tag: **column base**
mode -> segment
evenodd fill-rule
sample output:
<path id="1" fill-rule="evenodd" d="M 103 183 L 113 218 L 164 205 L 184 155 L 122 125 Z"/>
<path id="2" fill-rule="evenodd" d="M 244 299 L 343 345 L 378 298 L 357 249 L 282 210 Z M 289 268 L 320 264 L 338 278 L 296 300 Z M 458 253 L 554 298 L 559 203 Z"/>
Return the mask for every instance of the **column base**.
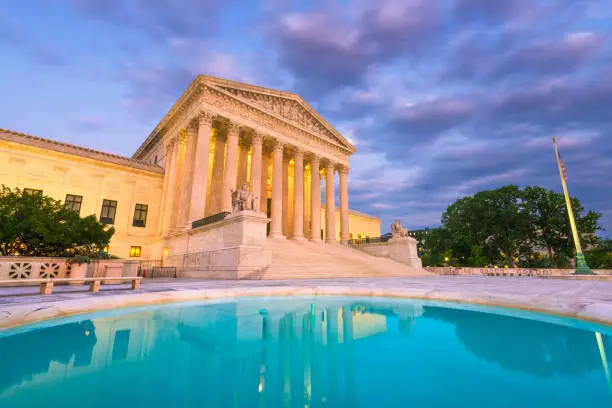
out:
<path id="1" fill-rule="evenodd" d="M 336 244 L 339 242 L 335 240 L 326 240 L 325 243 L 328 244 Z"/>
<path id="2" fill-rule="evenodd" d="M 268 235 L 268 238 L 273 239 L 288 239 L 281 233 L 276 234 L 270 233 L 270 235 Z"/>
<path id="3" fill-rule="evenodd" d="M 306 241 L 307 239 L 303 236 L 295 236 L 291 238 L 292 240 L 299 241 Z"/>

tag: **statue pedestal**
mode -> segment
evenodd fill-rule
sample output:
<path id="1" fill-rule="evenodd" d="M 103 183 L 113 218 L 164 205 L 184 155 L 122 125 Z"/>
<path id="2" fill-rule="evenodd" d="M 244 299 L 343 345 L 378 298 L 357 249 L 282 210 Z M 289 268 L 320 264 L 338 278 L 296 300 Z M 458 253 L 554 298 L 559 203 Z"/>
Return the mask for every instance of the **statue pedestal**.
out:
<path id="1" fill-rule="evenodd" d="M 261 271 L 271 263 L 271 251 L 265 249 L 266 239 L 266 226 L 269 220 L 264 213 L 247 210 L 232 214 L 220 221 L 173 235 L 168 237 L 166 245 L 169 250 L 168 255 L 163 265 L 176 267 L 178 276 L 193 278 L 236 279 L 246 278 Z"/>
<path id="2" fill-rule="evenodd" d="M 390 239 L 388 242 L 388 257 L 395 260 L 406 264 L 415 268 L 422 268 L 422 261 L 418 256 L 416 239 L 412 237 L 396 237 Z"/>

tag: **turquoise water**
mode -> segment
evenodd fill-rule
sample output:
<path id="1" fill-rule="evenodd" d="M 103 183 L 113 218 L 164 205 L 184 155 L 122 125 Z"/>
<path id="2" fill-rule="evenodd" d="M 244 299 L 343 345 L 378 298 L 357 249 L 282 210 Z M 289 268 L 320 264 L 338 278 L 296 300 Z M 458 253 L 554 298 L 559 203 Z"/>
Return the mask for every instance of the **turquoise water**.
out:
<path id="1" fill-rule="evenodd" d="M 328 297 L 308 298 L 256 298 L 218 303 L 181 304 L 86 315 L 0 333 L 0 407 L 255 407 L 556 407 L 612 407 L 612 389 L 607 381 L 602 351 L 612 355 L 612 339 L 610 328 L 562 318 L 497 309 L 460 306 L 438 302 Z"/>

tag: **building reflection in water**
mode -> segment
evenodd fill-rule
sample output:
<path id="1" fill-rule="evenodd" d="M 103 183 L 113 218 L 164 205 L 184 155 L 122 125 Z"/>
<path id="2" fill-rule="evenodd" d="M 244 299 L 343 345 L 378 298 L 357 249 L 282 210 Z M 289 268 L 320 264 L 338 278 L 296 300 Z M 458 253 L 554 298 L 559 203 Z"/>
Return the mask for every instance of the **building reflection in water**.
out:
<path id="1" fill-rule="evenodd" d="M 59 378 L 70 386 L 103 393 L 107 397 L 146 406 L 184 406 L 278 408 L 357 407 L 371 377 L 357 368 L 365 356 L 367 344 L 386 344 L 377 341 L 377 337 L 393 335 L 400 345 L 415 334 L 418 321 L 442 322 L 472 354 L 510 370 L 519 371 L 545 379 L 557 374 L 571 377 L 606 366 L 605 350 L 611 347 L 609 336 L 594 336 L 592 332 L 526 319 L 417 304 L 385 303 L 358 304 L 318 300 L 273 301 L 266 299 L 182 307 L 167 307 L 115 317 L 107 317 L 67 324 L 0 338 L 0 360 L 6 369 L 0 369 L 0 400 L 8 394 L 24 391 L 33 392 L 46 385 L 60 396 L 62 389 L 54 386 Z M 87 401 L 90 406 L 105 406 L 102 400 Z"/>
<path id="2" fill-rule="evenodd" d="M 96 331 L 93 321 L 88 320 L 66 324 L 33 331 L 28 331 L 5 337 L 0 337 L 0 363 L 4 369 L 0 369 L 0 393 L 10 388 L 32 380 L 33 377 L 49 372 L 54 365 L 68 366 L 76 368 L 85 367 L 91 364 L 94 348 L 97 342 Z"/>
<path id="3" fill-rule="evenodd" d="M 367 337 L 388 332 L 388 317 L 397 317 L 398 330 L 409 331 L 410 322 L 421 312 L 421 308 L 404 310 L 400 317 L 392 308 L 371 309 L 361 305 L 345 304 L 317 306 L 307 303 L 295 305 L 290 313 L 285 312 L 286 303 L 277 309 L 272 306 L 265 308 L 256 304 L 228 303 L 209 310 L 202 316 L 202 309 L 182 315 L 177 326 L 182 340 L 192 347 L 191 360 L 194 368 L 191 375 L 193 404 L 211 407 L 233 406 L 248 407 L 357 407 L 354 342 Z M 215 320 L 215 325 L 206 324 Z"/>

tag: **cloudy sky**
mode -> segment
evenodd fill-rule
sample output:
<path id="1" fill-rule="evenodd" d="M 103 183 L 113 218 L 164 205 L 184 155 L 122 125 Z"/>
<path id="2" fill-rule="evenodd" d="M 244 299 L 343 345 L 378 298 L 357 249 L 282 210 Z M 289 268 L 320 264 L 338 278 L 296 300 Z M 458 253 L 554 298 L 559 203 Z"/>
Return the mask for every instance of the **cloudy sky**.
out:
<path id="1" fill-rule="evenodd" d="M 359 148 L 350 165 L 350 207 L 382 217 L 384 232 L 393 218 L 401 218 L 411 229 L 437 225 L 444 209 L 458 197 L 512 183 L 522 185 L 537 184 L 560 191 L 550 136 L 558 136 L 568 172 L 570 191 L 590 209 L 601 210 L 608 236 L 612 228 L 612 3 L 605 0 L 61 0 L 2 0 L 0 11 L 0 127 L 130 156 L 196 75 L 202 73 L 299 93 Z"/>

